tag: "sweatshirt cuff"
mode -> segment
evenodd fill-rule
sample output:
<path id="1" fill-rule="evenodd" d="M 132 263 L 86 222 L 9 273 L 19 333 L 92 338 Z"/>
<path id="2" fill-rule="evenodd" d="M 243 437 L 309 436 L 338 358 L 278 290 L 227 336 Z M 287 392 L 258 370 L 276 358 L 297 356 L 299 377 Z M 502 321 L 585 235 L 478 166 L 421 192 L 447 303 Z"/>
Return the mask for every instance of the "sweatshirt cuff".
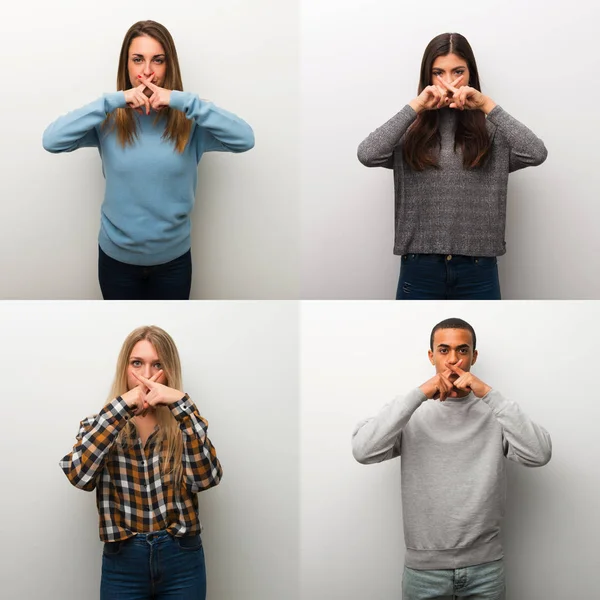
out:
<path id="1" fill-rule="evenodd" d="M 169 104 L 170 108 L 185 112 L 185 108 L 187 104 L 194 99 L 195 95 L 193 93 L 175 90 L 172 90 L 171 92 Z"/>
<path id="2" fill-rule="evenodd" d="M 105 112 L 109 114 L 118 108 L 126 108 L 127 104 L 125 100 L 125 95 L 124 91 L 117 91 L 119 92 L 109 93 L 103 95 Z"/>
<path id="3" fill-rule="evenodd" d="M 425 395 L 419 387 L 412 390 L 406 395 L 405 400 L 406 404 L 412 407 L 416 410 L 423 402 L 427 400 L 427 396 Z"/>
<path id="4" fill-rule="evenodd" d="M 498 125 L 498 120 L 501 121 L 503 116 L 507 112 L 498 104 L 487 114 L 486 118 L 491 120 L 494 124 Z"/>
<path id="5" fill-rule="evenodd" d="M 508 406 L 509 402 L 501 393 L 493 389 L 480 399 L 487 404 L 491 408 L 494 413 L 499 413 Z"/>

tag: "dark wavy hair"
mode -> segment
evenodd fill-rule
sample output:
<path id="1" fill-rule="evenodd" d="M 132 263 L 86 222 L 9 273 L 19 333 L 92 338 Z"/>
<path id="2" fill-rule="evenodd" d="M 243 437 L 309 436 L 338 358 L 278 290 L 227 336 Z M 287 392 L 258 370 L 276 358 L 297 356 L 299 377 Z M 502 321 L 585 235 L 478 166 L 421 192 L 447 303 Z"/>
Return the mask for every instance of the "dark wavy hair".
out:
<path id="1" fill-rule="evenodd" d="M 439 168 L 437 161 L 441 140 L 439 132 L 439 110 L 430 110 L 421 112 L 406 134 L 403 146 L 403 158 L 413 170 L 422 171 L 427 167 Z M 454 146 L 454 151 L 458 146 L 462 149 L 464 169 L 474 169 L 484 166 L 491 146 L 491 141 L 486 128 L 486 118 L 481 110 L 457 110 L 457 121 Z M 470 77 L 466 85 L 481 91 L 478 70 L 472 48 L 465 37 L 457 33 L 445 33 L 437 36 L 429 42 L 422 59 L 418 93 L 420 94 L 431 82 L 433 64 L 437 57 L 455 54 L 467 62 Z"/>

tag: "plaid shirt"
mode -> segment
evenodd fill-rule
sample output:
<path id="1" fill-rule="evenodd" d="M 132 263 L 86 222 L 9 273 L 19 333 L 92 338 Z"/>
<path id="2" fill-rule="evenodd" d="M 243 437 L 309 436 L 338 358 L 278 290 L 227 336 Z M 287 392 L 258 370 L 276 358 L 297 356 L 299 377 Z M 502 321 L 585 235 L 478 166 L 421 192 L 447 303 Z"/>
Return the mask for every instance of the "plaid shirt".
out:
<path id="1" fill-rule="evenodd" d="M 215 450 L 206 434 L 208 424 L 187 395 L 168 407 L 179 424 L 183 437 L 183 476 L 180 486 L 173 485 L 172 474 L 161 475 L 161 449 L 156 442 L 157 430 L 152 433 L 143 448 L 139 439 L 133 440 L 125 447 L 117 442 L 117 435 L 134 413 L 119 396 L 104 407 L 99 414 L 82 420 L 74 449 L 60 461 L 61 468 L 74 486 L 87 491 L 95 489 L 99 516 L 100 539 L 105 542 L 124 540 L 138 533 L 165 530 L 175 536 L 193 535 L 201 532 L 202 528 L 199 521 L 197 492 L 218 485 L 222 475 L 222 469 Z"/>

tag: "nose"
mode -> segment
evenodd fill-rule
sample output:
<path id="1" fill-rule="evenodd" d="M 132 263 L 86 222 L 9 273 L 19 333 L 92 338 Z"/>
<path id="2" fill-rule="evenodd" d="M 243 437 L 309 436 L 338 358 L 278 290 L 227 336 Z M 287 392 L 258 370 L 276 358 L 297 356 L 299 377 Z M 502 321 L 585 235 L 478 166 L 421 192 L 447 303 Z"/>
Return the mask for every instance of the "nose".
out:
<path id="1" fill-rule="evenodd" d="M 150 378 L 152 374 L 151 370 L 151 366 L 148 364 L 146 364 L 143 368 L 143 376 L 147 378 Z"/>

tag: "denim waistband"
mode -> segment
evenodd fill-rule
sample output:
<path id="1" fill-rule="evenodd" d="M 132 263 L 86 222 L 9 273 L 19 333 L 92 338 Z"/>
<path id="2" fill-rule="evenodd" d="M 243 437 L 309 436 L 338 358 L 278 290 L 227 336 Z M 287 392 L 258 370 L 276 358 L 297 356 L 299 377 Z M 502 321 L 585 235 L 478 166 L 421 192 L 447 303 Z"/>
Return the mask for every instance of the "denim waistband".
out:
<path id="1" fill-rule="evenodd" d="M 402 255 L 402 261 L 414 260 L 432 262 L 465 263 L 495 262 L 498 257 L 480 256 L 471 256 L 448 254 L 434 254 L 412 253 Z"/>

